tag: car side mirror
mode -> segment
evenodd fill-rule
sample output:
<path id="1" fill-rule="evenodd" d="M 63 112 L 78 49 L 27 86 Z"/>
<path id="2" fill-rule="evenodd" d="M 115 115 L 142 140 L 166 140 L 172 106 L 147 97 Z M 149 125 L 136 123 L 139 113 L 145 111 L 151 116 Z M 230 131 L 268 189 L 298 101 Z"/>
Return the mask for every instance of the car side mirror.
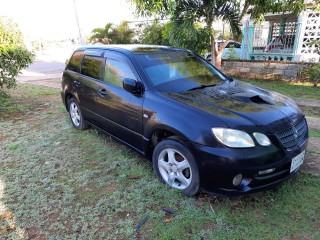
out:
<path id="1" fill-rule="evenodd" d="M 128 78 L 125 78 L 123 81 L 123 88 L 127 91 L 135 95 L 140 95 L 142 92 L 142 84 L 136 80 Z"/>

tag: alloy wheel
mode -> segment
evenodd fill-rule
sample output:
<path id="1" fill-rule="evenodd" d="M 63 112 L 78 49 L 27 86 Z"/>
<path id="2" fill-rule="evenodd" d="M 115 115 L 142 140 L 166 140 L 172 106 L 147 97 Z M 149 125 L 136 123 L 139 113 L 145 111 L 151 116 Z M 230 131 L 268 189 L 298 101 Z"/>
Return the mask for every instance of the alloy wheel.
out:
<path id="1" fill-rule="evenodd" d="M 192 177 L 192 171 L 189 163 L 187 159 L 178 151 L 174 149 L 165 149 L 159 154 L 158 161 L 158 165 L 159 171 L 162 177 L 167 184 L 174 188 L 182 190 L 188 188 L 191 183 Z"/>

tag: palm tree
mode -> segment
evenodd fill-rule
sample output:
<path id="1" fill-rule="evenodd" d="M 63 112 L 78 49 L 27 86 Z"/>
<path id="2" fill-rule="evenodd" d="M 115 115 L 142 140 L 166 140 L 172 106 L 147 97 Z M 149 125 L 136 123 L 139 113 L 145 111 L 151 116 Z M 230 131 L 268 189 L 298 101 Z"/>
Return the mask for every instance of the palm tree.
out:
<path id="1" fill-rule="evenodd" d="M 112 39 L 114 35 L 113 32 L 113 25 L 112 23 L 108 23 L 104 28 L 96 28 L 92 30 L 92 34 L 90 38 L 90 42 L 96 43 L 109 44 L 113 42 Z"/>
<path id="2" fill-rule="evenodd" d="M 129 26 L 129 22 L 127 21 L 123 21 L 115 28 L 114 28 L 112 33 L 113 35 L 114 43 L 121 44 L 128 44 L 133 42 L 134 32 Z"/>
<path id="3" fill-rule="evenodd" d="M 111 44 L 126 44 L 131 43 L 133 42 L 134 32 L 133 30 L 129 28 L 129 22 L 127 21 L 123 21 L 117 26 L 111 23 L 105 24 L 107 25 L 103 28 L 96 28 L 92 30 L 92 34 L 90 38 L 90 41 L 94 43 Z"/>
<path id="4" fill-rule="evenodd" d="M 211 38 L 211 50 L 212 62 L 217 68 L 221 68 L 221 64 L 222 50 L 226 47 L 230 40 L 228 40 L 222 44 L 218 48 L 217 43 L 217 38 L 214 33 L 214 21 L 221 20 L 229 23 L 231 30 L 234 34 L 240 34 L 241 32 L 239 20 L 239 16 L 236 10 L 235 11 L 236 6 L 231 2 L 223 0 L 177 0 L 172 16 L 173 21 L 175 21 L 178 28 L 186 30 L 190 28 L 192 33 L 193 29 L 191 26 L 196 22 L 204 22 L 207 29 Z"/>

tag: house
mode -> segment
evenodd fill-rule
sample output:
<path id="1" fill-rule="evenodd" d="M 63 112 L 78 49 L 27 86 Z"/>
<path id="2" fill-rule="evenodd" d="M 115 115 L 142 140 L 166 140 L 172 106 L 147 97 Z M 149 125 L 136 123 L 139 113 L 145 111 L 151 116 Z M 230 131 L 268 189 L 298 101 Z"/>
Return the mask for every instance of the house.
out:
<path id="1" fill-rule="evenodd" d="M 320 12 L 316 12 L 310 9 L 308 9 L 297 16 L 292 13 L 270 14 L 266 14 L 264 23 L 258 24 L 254 24 L 248 20 L 244 23 L 243 34 L 241 58 L 249 60 L 297 61 L 312 62 L 319 62 L 319 57 L 318 50 L 319 46 L 312 41 L 316 40 L 320 40 Z"/>

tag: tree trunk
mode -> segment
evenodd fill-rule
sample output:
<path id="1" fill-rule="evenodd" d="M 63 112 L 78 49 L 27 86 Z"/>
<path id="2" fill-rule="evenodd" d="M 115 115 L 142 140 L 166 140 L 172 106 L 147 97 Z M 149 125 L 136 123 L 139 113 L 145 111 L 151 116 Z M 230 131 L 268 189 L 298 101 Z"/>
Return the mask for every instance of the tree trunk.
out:
<path id="1" fill-rule="evenodd" d="M 230 41 L 230 39 L 229 39 L 219 46 L 219 48 L 216 48 L 215 55 L 215 66 L 219 69 L 221 70 L 222 62 L 222 55 L 223 51 Z M 217 43 L 214 44 L 217 46 Z"/>
<path id="2" fill-rule="evenodd" d="M 218 51 L 216 54 L 216 63 L 215 67 L 219 69 L 220 70 L 221 70 L 222 60 L 222 51 Z"/>

